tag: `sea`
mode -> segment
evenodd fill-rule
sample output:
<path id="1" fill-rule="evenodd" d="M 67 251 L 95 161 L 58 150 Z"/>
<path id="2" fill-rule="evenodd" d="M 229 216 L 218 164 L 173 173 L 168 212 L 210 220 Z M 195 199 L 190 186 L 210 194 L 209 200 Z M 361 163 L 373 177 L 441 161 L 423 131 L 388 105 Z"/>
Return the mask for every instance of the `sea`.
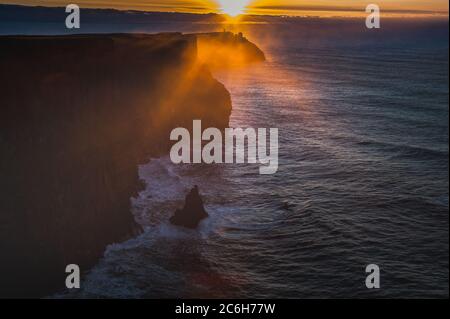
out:
<path id="1" fill-rule="evenodd" d="M 414 298 L 449 297 L 449 153 L 448 20 L 384 21 L 380 30 L 368 30 L 363 20 L 281 19 L 276 21 L 223 26 L 210 24 L 190 25 L 169 22 L 162 25 L 88 25 L 82 32 L 190 32 L 227 30 L 240 31 L 266 53 L 267 62 L 230 70 L 217 70 L 212 74 L 230 90 L 233 106 L 230 127 L 279 128 L 279 171 L 273 175 L 259 175 L 259 165 L 247 164 L 205 165 L 194 164 L 174 165 L 168 157 L 152 158 L 138 170 L 147 187 L 132 200 L 132 213 L 144 230 L 142 234 L 125 242 L 111 244 L 95 267 L 86 271 L 79 291 L 56 293 L 55 298 Z M 198 230 L 186 230 L 171 225 L 168 220 L 184 202 L 184 197 L 194 185 L 198 185 L 210 217 L 202 222 Z M 43 25 L 3 27 L 3 34 L 58 34 L 61 26 Z M 368 289 L 366 285 L 366 266 L 376 264 L 380 270 L 380 289 Z"/>

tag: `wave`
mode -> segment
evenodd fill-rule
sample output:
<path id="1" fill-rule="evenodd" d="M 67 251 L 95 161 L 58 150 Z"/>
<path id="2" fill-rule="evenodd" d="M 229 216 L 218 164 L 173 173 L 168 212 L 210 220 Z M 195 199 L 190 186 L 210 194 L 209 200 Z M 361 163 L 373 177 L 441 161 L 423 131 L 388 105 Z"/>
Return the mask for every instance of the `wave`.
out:
<path id="1" fill-rule="evenodd" d="M 418 146 L 409 145 L 378 141 L 371 140 L 369 141 L 362 141 L 357 143 L 358 145 L 377 149 L 383 152 L 390 153 L 392 158 L 406 158 L 418 160 L 444 160 L 448 159 L 449 155 L 448 150 L 439 150 Z"/>

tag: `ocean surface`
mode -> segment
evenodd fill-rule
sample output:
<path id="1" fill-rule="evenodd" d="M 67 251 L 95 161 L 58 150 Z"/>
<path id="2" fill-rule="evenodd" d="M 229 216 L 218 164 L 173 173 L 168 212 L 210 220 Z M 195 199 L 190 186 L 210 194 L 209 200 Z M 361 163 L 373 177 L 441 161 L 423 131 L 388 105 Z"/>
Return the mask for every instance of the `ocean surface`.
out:
<path id="1" fill-rule="evenodd" d="M 133 298 L 215 298 L 219 297 L 284 298 L 448 297 L 449 242 L 448 91 L 448 22 L 442 27 L 412 26 L 371 33 L 361 27 L 332 28 L 327 32 L 316 23 L 296 25 L 249 25 L 236 27 L 265 51 L 268 59 L 266 63 L 213 74 L 230 90 L 233 102 L 232 127 L 278 128 L 280 139 L 279 171 L 275 175 L 259 176 L 258 165 L 173 165 L 168 158 L 151 159 L 140 167 L 140 175 L 147 183 L 146 189 L 132 199 L 134 215 L 145 231 L 141 235 L 126 242 L 110 245 L 101 260 L 85 277 L 80 291 L 56 297 Z M 168 218 L 183 204 L 185 195 L 193 185 L 198 185 L 210 217 L 202 223 L 198 231 L 185 230 L 169 225 Z M 381 269 L 381 289 L 370 290 L 365 287 L 365 266 L 376 263 Z M 139 32 L 173 31 L 181 26 L 140 27 Z M 196 26 L 177 31 L 198 31 Z M 290 210 L 282 209 L 286 202 L 292 206 Z M 214 26 L 201 26 L 202 31 Z"/>

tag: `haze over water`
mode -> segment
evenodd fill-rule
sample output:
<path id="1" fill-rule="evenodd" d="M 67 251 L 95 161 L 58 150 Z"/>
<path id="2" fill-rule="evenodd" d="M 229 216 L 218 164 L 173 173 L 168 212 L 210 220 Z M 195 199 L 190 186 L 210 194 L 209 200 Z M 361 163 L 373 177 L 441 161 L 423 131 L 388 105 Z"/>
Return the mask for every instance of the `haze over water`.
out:
<path id="1" fill-rule="evenodd" d="M 252 25 L 240 26 L 245 35 L 260 46 L 268 56 L 267 63 L 214 74 L 231 92 L 233 102 L 232 127 L 277 127 L 280 131 L 280 161 L 278 174 L 270 176 L 258 175 L 258 165 L 196 166 L 179 166 L 171 164 L 168 158 L 154 159 L 140 168 L 141 176 L 149 184 L 133 202 L 135 217 L 146 230 L 142 235 L 127 242 L 110 246 L 102 259 L 86 278 L 82 290 L 74 297 L 250 297 L 254 298 L 369 297 L 448 297 L 448 22 L 402 25 L 391 25 L 392 29 L 372 34 L 357 24 L 338 27 L 333 22 L 325 25 L 311 21 L 302 23 Z M 211 218 L 203 222 L 199 232 L 181 230 L 168 224 L 168 219 L 183 202 L 184 196 L 195 183 L 199 186 Z M 370 291 L 365 288 L 365 266 L 373 263 L 380 265 L 382 290 Z M 181 25 L 168 25 L 147 29 L 141 26 L 139 31 L 173 31 Z M 186 26 L 176 31 L 198 31 L 220 26 Z M 281 209 L 285 202 L 291 205 L 291 210 Z M 123 26 L 124 33 L 131 30 Z"/>

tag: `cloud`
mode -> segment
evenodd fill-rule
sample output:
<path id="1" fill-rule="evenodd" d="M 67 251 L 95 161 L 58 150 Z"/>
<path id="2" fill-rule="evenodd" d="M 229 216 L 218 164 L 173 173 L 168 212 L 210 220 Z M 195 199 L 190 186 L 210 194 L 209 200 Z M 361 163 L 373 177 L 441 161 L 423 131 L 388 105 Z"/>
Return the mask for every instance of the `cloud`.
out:
<path id="1" fill-rule="evenodd" d="M 277 11 L 282 12 L 300 11 L 329 12 L 359 12 L 364 13 L 366 8 L 360 8 L 337 6 L 325 6 L 303 5 L 253 5 L 250 9 L 257 10 Z M 382 12 L 388 13 L 403 14 L 443 14 L 448 13 L 443 11 L 423 10 L 389 9 L 382 9 Z"/>

